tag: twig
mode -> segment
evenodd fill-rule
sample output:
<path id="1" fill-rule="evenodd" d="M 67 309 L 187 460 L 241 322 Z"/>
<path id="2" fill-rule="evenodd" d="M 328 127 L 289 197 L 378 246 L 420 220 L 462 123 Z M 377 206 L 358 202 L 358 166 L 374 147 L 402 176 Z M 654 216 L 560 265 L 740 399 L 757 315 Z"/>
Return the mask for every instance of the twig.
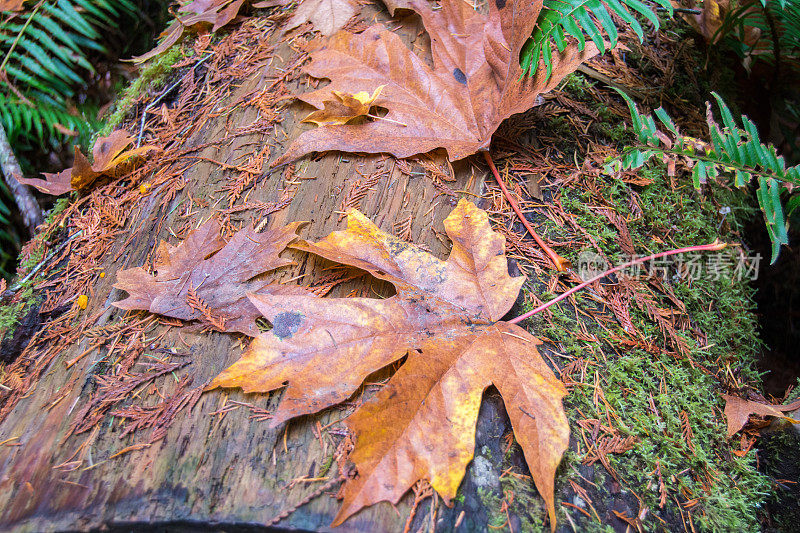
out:
<path id="1" fill-rule="evenodd" d="M 316 490 L 297 503 L 286 509 L 265 523 L 266 526 L 273 526 L 290 515 L 300 507 L 307 504 L 327 490 L 331 489 L 335 484 L 344 480 L 345 476 L 340 476 L 330 480 L 316 489 Z"/>
<path id="2" fill-rule="evenodd" d="M 641 91 L 631 87 L 619 83 L 585 64 L 581 64 L 577 69 L 577 71 L 609 86 L 615 88 L 624 92 L 630 96 L 640 100 L 647 100 L 648 95 Z"/>
<path id="3" fill-rule="evenodd" d="M 366 114 L 367 117 L 372 118 L 377 120 L 381 120 L 393 123 L 400 125 L 407 128 L 407 124 L 391 119 L 388 118 L 375 115 Z"/>
<path id="4" fill-rule="evenodd" d="M 8 140 L 4 127 L 0 123 L 0 165 L 7 185 L 10 190 L 31 238 L 34 234 L 36 226 L 43 222 L 43 215 L 41 209 L 30 190 L 23 184 L 18 181 L 17 177 L 23 177 L 21 169 Z"/>
<path id="5" fill-rule="evenodd" d="M 558 271 L 565 271 L 568 261 L 560 256 L 547 245 L 530 225 L 522 213 L 517 203 L 510 194 L 501 178 L 489 152 L 485 151 L 483 154 L 497 182 L 506 198 L 526 229 L 545 253 Z"/>
<path id="6" fill-rule="evenodd" d="M 161 93 L 154 101 L 147 105 L 143 111 L 136 146 L 140 147 L 147 115 L 151 108 L 160 102 L 166 96 L 183 82 L 183 76 L 178 81 L 174 83 Z M 214 55 L 214 52 L 211 52 L 192 66 L 192 70 L 194 70 L 208 59 Z"/>
<path id="7" fill-rule="evenodd" d="M 701 14 L 703 10 L 690 8 L 672 7 L 672 11 L 675 13 L 694 14 Z M 656 11 L 668 11 L 668 9 L 664 7 L 660 6 L 656 6 Z"/>
<path id="8" fill-rule="evenodd" d="M 23 26 L 18 33 L 10 48 L 6 54 L 3 61 L 0 65 L 0 71 L 3 71 L 18 43 L 32 21 L 44 3 L 45 0 L 41 0 L 36 6 L 31 14 L 25 22 Z"/>
<path id="9" fill-rule="evenodd" d="M 549 301 L 526 313 L 508 321 L 515 324 L 530 317 L 567 298 L 574 293 L 603 278 L 613 273 L 637 264 L 667 256 L 683 253 L 698 251 L 714 251 L 724 249 L 728 244 L 716 241 L 710 244 L 693 246 L 671 250 L 654 254 L 633 260 L 609 269 L 574 287 L 563 293 L 553 300 Z"/>
<path id="10" fill-rule="evenodd" d="M 25 277 L 21 279 L 13 286 L 6 291 L 13 294 L 18 290 L 30 279 L 46 264 L 56 255 L 62 251 L 68 244 L 83 233 L 83 230 L 79 230 L 67 239 L 55 250 L 49 253 L 46 258 L 42 259 Z"/>

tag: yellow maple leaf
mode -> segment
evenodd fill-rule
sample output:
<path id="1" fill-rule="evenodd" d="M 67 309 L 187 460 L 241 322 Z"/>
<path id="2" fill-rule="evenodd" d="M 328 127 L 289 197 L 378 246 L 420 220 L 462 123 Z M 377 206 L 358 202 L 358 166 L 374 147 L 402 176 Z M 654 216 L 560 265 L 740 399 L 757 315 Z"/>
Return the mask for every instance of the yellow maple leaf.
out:
<path id="1" fill-rule="evenodd" d="M 369 111 L 380 94 L 385 85 L 381 85 L 374 90 L 372 94 L 367 91 L 361 91 L 353 94 L 337 91 L 332 91 L 334 98 L 323 101 L 324 108 L 313 112 L 306 117 L 302 122 L 314 123 L 319 126 L 332 125 L 343 125 L 355 118 L 369 115 Z"/>

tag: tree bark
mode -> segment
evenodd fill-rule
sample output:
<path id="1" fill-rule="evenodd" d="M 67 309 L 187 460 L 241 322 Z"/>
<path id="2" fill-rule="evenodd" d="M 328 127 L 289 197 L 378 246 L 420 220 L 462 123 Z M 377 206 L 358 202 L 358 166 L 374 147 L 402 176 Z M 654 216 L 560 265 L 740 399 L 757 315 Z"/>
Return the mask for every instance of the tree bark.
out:
<path id="1" fill-rule="evenodd" d="M 9 143 L 4 127 L 0 123 L 0 166 L 7 185 L 14 199 L 30 237 L 34 235 L 36 226 L 43 222 L 43 216 L 41 208 L 28 187 L 19 182 L 16 178 L 23 175 L 18 162 Z"/>

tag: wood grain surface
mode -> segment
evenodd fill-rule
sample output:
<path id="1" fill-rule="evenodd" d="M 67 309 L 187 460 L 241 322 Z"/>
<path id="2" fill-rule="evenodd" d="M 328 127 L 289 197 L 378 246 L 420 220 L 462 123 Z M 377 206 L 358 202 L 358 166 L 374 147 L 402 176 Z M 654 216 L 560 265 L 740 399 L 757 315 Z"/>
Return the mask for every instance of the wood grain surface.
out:
<path id="1" fill-rule="evenodd" d="M 325 481 L 291 482 L 300 478 L 336 477 L 337 465 L 330 462 L 342 435 L 341 419 L 352 411 L 353 403 L 293 421 L 272 431 L 266 421 L 251 420 L 252 411 L 244 406 L 216 415 L 237 400 L 266 410 L 275 408 L 281 393 L 247 395 L 235 390 L 216 390 L 203 394 L 193 409 L 180 411 L 163 440 L 116 455 L 147 440 L 137 433 L 120 438 L 124 424 L 108 415 L 89 432 L 67 436 L 76 416 L 95 393 L 105 351 L 92 350 L 71 367 L 64 364 L 87 350 L 93 339 L 84 338 L 76 344 L 64 346 L 34 389 L 0 424 L 0 528 L 5 531 L 116 530 L 247 530 L 273 523 L 279 529 L 326 531 L 338 507 L 335 484 L 281 520 L 275 519 L 315 492 Z M 329 153 L 299 161 L 293 174 L 282 168 L 263 172 L 248 194 L 247 202 L 280 202 L 287 188 L 297 188 L 290 205 L 268 216 L 267 227 L 299 220 L 309 221 L 300 234 L 314 240 L 344 226 L 341 214 L 347 202 L 369 176 L 379 176 L 356 206 L 386 232 L 401 231 L 440 258 L 450 249 L 441 223 L 461 196 L 479 202 L 486 172 L 468 160 L 456 166 L 454 181 L 445 185 L 454 193 L 443 193 L 424 172 L 404 174 L 392 157 Z M 112 288 L 118 270 L 146 264 L 160 239 L 176 244 L 189 227 L 196 227 L 215 212 L 224 179 L 233 172 L 200 158 L 184 175 L 186 186 L 167 204 L 157 190 L 142 199 L 141 208 L 130 215 L 104 262 L 105 276 L 95 285 L 89 313 L 101 313 L 96 326 L 112 325 L 126 313 L 110 305 L 125 295 Z M 499 477 L 504 445 L 502 438 L 510 429 L 499 394 L 489 392 L 481 412 L 475 462 L 470 466 L 463 487 L 464 496 L 448 509 L 435 499 L 425 500 L 416 514 L 411 531 L 487 530 L 488 516 L 498 509 L 487 509 L 486 491 L 501 495 Z M 203 385 L 240 356 L 243 338 L 233 335 L 171 327 L 157 343 L 145 345 L 143 354 L 188 364 L 153 381 L 143 405 L 152 405 L 175 390 L 179 379 L 192 375 L 194 386 Z M 273 135 L 240 136 L 195 154 L 201 157 L 235 166 L 270 143 L 273 161 L 303 127 L 297 120 L 309 110 L 297 104 L 284 112 L 283 122 Z M 408 494 L 396 508 L 384 502 L 360 512 L 335 531 L 402 531 L 414 496 Z M 191 141 L 197 145 L 225 136 L 227 131 L 253 123 L 258 111 L 250 106 L 219 117 L 202 117 L 204 125 Z M 289 250 L 297 265 L 282 271 L 282 279 L 308 284 L 324 275 L 329 265 Z M 240 85 L 231 100 L 257 91 L 280 73 L 272 61 Z M 380 297 L 388 288 L 364 279 L 337 287 L 332 296 L 358 291 Z M 247 211 L 232 215 L 233 221 L 255 218 Z M 512 461 L 522 466 L 521 453 L 512 452 Z M 157 337 L 164 326 L 147 332 L 149 339 Z M 304 91 L 302 80 L 291 88 Z"/>

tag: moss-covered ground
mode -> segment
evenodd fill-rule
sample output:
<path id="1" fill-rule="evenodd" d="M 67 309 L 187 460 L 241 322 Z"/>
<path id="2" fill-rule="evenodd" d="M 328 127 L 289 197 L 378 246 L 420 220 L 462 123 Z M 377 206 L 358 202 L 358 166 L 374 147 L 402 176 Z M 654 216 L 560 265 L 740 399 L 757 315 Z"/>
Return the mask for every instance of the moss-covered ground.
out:
<path id="1" fill-rule="evenodd" d="M 66 209 L 70 202 L 70 198 L 60 198 L 48 214 L 43 227 L 48 229 L 37 234 L 31 242 L 27 244 L 19 261 L 18 270 L 22 277 L 12 289 L 16 289 L 14 296 L 10 303 L 0 306 L 0 341 L 12 333 L 22 316 L 38 301 L 34 293 L 33 287 L 37 279 L 35 275 L 26 276 L 44 259 L 46 248 L 45 243 L 52 238 L 58 227 L 52 224 L 56 217 Z"/>
<path id="2" fill-rule="evenodd" d="M 749 276 L 735 271 L 740 259 L 753 254 L 736 246 L 697 260 L 702 265 L 697 275 L 679 271 L 677 262 L 668 262 L 664 284 L 671 295 L 656 291 L 649 293 L 661 313 L 675 312 L 675 300 L 682 302 L 684 326 L 674 331 L 687 345 L 685 354 L 670 347 L 670 338 L 648 312 L 630 302 L 629 311 L 632 325 L 650 345 L 628 345 L 620 342 L 628 332 L 590 292 L 581 293 L 572 304 L 557 305 L 525 323 L 532 333 L 547 340 L 546 351 L 573 383 L 565 401 L 573 439 L 556 481 L 560 531 L 607 531 L 625 529 L 625 518 L 647 531 L 759 531 L 763 505 L 772 493 L 771 480 L 757 469 L 755 452 L 740 454 L 738 440 L 727 440 L 721 393 L 745 386 L 758 388 L 760 379 L 755 366 L 760 347 Z M 746 191 L 730 190 L 723 184 L 696 191 L 688 178 L 670 178 L 664 165 L 654 164 L 637 174 L 647 185 L 631 185 L 612 175 L 594 174 L 577 186 L 559 188 L 555 194 L 566 212 L 595 240 L 613 265 L 627 260 L 620 231 L 597 207 L 610 208 L 624 219 L 637 254 L 644 255 L 716 240 L 741 243 L 744 224 L 757 213 Z M 489 526 L 498 527 L 506 521 L 505 505 L 518 519 L 523 531 L 545 530 L 542 508 L 531 498 L 530 481 L 511 476 L 503 477 L 503 495 L 496 491 L 485 494 L 486 504 L 497 510 Z M 570 98 L 585 104 L 600 117 L 588 130 L 598 144 L 620 147 L 630 140 L 630 130 L 604 106 L 591 100 L 592 81 L 575 73 L 560 87 Z M 575 141 L 579 134 L 564 115 L 544 116 L 536 126 L 543 136 L 562 138 L 560 152 L 585 157 Z M 604 454 L 606 463 L 583 464 L 595 452 L 602 435 L 634 439 L 630 450 Z M 538 227 L 553 243 L 577 238 L 574 231 L 537 216 Z M 594 249 L 569 246 L 557 250 L 577 266 L 580 254 Z M 527 289 L 540 301 L 552 298 L 543 284 L 533 283 Z M 599 421 L 594 435 L 586 428 Z M 534 307 L 532 297 L 522 310 Z M 713 264 L 722 265 L 718 275 Z M 611 319 L 597 321 L 597 315 Z"/>

